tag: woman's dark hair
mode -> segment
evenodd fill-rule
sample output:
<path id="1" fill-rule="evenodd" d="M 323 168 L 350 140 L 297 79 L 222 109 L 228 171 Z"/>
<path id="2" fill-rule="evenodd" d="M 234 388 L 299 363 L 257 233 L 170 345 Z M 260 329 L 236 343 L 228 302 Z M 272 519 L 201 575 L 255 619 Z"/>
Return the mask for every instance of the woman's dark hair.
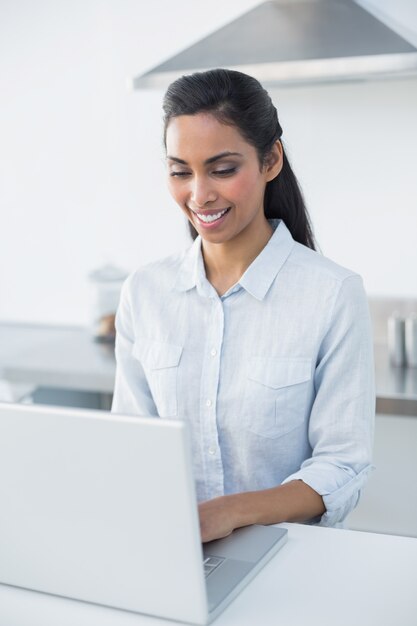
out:
<path id="1" fill-rule="evenodd" d="M 268 93 L 256 79 L 241 72 L 224 69 L 216 69 L 180 77 L 169 86 L 164 97 L 163 107 L 164 113 L 164 143 L 166 144 L 167 127 L 172 118 L 183 115 L 192 115 L 203 112 L 211 113 L 220 123 L 235 126 L 246 141 L 256 149 L 261 167 L 265 163 L 276 140 L 281 139 L 282 129 L 278 120 L 277 111 Z M 264 210 L 266 218 L 278 218 L 283 220 L 296 241 L 315 250 L 315 244 L 309 217 L 299 185 L 284 150 L 282 169 L 278 176 L 267 183 L 264 200 Z M 189 224 L 192 237 L 198 236 L 196 230 Z"/>

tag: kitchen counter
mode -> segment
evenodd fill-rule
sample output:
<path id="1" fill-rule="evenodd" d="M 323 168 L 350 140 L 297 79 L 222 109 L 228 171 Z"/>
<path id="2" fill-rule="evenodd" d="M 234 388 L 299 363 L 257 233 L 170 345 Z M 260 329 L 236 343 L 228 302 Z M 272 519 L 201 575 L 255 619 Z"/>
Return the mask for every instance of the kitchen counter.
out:
<path id="1" fill-rule="evenodd" d="M 38 387 L 73 390 L 81 390 L 109 395 L 113 392 L 115 368 L 114 345 L 95 342 L 87 329 L 82 327 L 70 327 L 20 324 L 16 323 L 0 323 L 0 379 L 4 379 L 12 383 L 25 383 Z M 393 367 L 389 364 L 387 348 L 385 344 L 375 344 L 375 357 L 377 412 L 395 414 L 417 416 L 417 368 Z"/>
<path id="2" fill-rule="evenodd" d="M 95 342 L 87 328 L 81 327 L 73 327 L 0 323 L 0 377 L 12 383 L 27 383 L 37 387 L 72 389 L 109 394 L 113 392 L 115 368 L 114 345 Z"/>
<path id="3" fill-rule="evenodd" d="M 288 542 L 215 621 L 216 626 L 306 626 L 350 626 L 354 624 L 370 626 L 415 626 L 417 613 L 417 596 L 415 592 L 415 573 L 417 566 L 417 539 L 296 524 L 282 524 L 288 531 Z M 168 626 L 179 626 L 180 622 L 175 622 L 77 601 L 0 584 L 0 623 L 9 626 L 31 626 L 38 624 L 44 626 Z"/>
<path id="4" fill-rule="evenodd" d="M 389 364 L 389 359 L 388 348 L 386 344 L 376 344 L 374 348 L 375 360 L 376 393 L 377 399 L 377 413 L 393 414 L 417 416 L 417 368 L 405 367 L 395 367 Z"/>

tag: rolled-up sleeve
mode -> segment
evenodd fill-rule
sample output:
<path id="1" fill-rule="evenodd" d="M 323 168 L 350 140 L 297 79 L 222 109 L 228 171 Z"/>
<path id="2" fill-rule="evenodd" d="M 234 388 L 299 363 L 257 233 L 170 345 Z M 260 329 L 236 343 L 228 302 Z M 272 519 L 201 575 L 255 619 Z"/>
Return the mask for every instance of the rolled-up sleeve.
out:
<path id="1" fill-rule="evenodd" d="M 140 361 L 133 356 L 134 338 L 134 325 L 132 314 L 131 298 L 133 274 L 124 283 L 116 316 L 116 342 L 115 346 L 116 366 L 115 386 L 111 411 L 118 414 L 143 416 L 157 416 L 157 410 Z"/>
<path id="2" fill-rule="evenodd" d="M 302 480 L 322 496 L 326 510 L 319 523 L 324 526 L 333 526 L 343 521 L 356 505 L 359 499 L 361 490 L 371 470 L 375 409 L 375 395 L 372 334 L 367 301 L 361 278 L 357 275 L 350 275 L 342 281 L 338 290 L 319 352 L 314 377 L 316 396 L 311 410 L 308 435 L 313 455 L 303 462 L 299 470 L 286 478 L 284 483 L 294 480 Z"/>

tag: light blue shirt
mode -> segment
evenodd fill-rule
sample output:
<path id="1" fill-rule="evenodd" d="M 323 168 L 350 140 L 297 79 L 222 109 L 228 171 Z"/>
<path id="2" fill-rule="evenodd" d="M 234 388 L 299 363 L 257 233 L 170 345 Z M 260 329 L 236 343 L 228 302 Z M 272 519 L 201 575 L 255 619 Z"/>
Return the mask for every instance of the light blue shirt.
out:
<path id="1" fill-rule="evenodd" d="M 271 488 L 292 480 L 301 479 L 323 497 L 326 510 L 319 523 L 333 526 L 342 521 L 357 503 L 361 489 L 370 470 L 375 406 L 372 337 L 367 301 L 360 276 L 338 265 L 294 240 L 283 221 L 271 221 L 275 231 L 265 247 L 236 284 L 220 297 L 206 278 L 199 236 L 187 251 L 148 265 L 131 274 L 124 284 L 116 319 L 116 347 L 117 369 L 112 411 L 123 414 L 156 416 L 186 420 L 190 424 L 197 495 L 200 501 L 231 493 Z"/>

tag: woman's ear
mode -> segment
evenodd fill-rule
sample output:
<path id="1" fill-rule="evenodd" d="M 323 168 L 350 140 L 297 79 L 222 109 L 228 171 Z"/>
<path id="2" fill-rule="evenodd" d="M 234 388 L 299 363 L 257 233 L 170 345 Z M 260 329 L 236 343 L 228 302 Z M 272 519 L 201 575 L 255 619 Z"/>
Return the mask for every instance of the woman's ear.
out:
<path id="1" fill-rule="evenodd" d="M 271 150 L 266 159 L 265 166 L 266 180 L 268 182 L 274 179 L 281 172 L 283 165 L 283 148 L 280 140 L 276 140 Z"/>

